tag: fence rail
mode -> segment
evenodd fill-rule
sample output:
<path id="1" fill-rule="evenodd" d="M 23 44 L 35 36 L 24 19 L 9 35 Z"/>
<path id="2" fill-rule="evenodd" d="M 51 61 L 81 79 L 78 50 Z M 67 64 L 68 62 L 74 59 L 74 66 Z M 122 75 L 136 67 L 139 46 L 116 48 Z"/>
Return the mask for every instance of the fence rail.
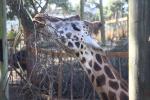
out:
<path id="1" fill-rule="evenodd" d="M 123 37 L 128 37 L 128 21 L 127 17 L 124 17 L 122 18 L 109 20 L 105 21 L 105 26 L 106 24 L 105 29 L 106 39 L 109 40 L 113 40 L 117 38 L 118 39 L 123 38 L 121 37 L 125 38 Z"/>
<path id="2" fill-rule="evenodd" d="M 109 52 L 108 51 L 107 56 L 111 58 L 113 57 L 117 57 L 128 58 L 128 52 Z"/>
<path id="3" fill-rule="evenodd" d="M 52 55 L 56 57 L 57 56 L 66 58 L 69 57 L 74 57 L 74 55 L 69 55 L 64 51 L 63 51 L 49 50 L 41 48 L 36 48 L 37 51 L 40 52 L 45 53 L 49 55 Z M 114 52 L 108 51 L 107 53 L 106 51 L 106 56 L 108 56 L 110 58 L 115 57 L 128 58 L 128 52 Z M 31 49 L 34 54 L 35 48 L 31 48 Z"/>

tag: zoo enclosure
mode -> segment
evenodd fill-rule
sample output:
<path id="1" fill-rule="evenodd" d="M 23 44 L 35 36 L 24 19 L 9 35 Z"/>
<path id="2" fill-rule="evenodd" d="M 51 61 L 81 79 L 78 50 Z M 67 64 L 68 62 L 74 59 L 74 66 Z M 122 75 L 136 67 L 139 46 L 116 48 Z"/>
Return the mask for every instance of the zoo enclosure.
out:
<path id="1" fill-rule="evenodd" d="M 31 44 L 32 45 L 31 49 L 30 49 L 32 53 L 37 52 L 34 54 L 36 54 L 34 59 L 37 61 L 33 61 L 36 67 L 33 71 L 31 78 L 28 81 L 26 78 L 27 76 L 23 73 L 25 72 L 14 70 L 10 70 L 10 75 L 9 84 L 14 86 L 18 86 L 18 91 L 13 92 L 17 94 L 19 90 L 26 91 L 26 93 L 21 92 L 18 97 L 18 94 L 17 96 L 13 98 L 21 98 L 26 99 L 27 94 L 29 97 L 30 98 L 34 99 L 39 98 L 60 98 L 58 99 L 65 98 L 69 98 L 73 99 L 77 98 L 78 100 L 81 99 L 93 98 L 95 99 L 97 98 L 95 92 L 87 81 L 88 81 L 88 80 L 84 72 L 78 63 L 74 58 L 74 56 L 68 55 L 60 49 L 56 50 L 55 47 L 57 47 L 57 44 L 53 43 L 53 41 L 49 41 L 50 45 L 47 44 L 43 46 L 41 45 L 38 46 L 38 41 L 39 43 L 41 35 L 37 34 L 36 33 L 36 37 L 34 37 L 35 33 L 31 38 L 27 39 L 27 40 L 18 38 L 18 43 L 21 43 L 20 46 L 25 46 L 24 42 L 28 40 L 32 42 L 31 43 L 37 43 L 37 46 L 35 47 Z M 114 60 L 111 61 L 114 62 L 116 58 L 119 58 L 119 62 L 119 66 L 123 63 L 120 62 L 122 58 L 127 60 L 128 54 L 129 53 L 120 51 L 114 52 L 109 52 L 106 52 L 109 58 Z M 76 88 L 78 88 L 74 86 L 79 86 L 81 90 L 82 89 L 81 95 L 78 94 Z M 120 73 L 124 72 L 121 70 L 127 69 L 127 65 L 126 63 L 126 68 L 118 67 Z M 76 81 L 82 82 L 84 84 L 81 86 L 78 85 L 81 84 Z M 89 93 L 86 92 L 88 87 L 89 89 Z M 29 87 L 32 82 L 33 87 Z M 26 59 L 25 61 L 21 61 L 27 63 Z M 67 83 L 67 86 L 63 85 Z M 48 48 L 47 47 L 47 46 L 52 46 Z M 43 38 L 45 38 L 45 37 L 41 37 Z M 30 95 L 28 95 L 29 92 Z M 9 41 L 12 42 L 14 41 Z M 9 43 L 12 44 L 14 43 Z M 86 82 L 88 83 L 87 85 Z"/>

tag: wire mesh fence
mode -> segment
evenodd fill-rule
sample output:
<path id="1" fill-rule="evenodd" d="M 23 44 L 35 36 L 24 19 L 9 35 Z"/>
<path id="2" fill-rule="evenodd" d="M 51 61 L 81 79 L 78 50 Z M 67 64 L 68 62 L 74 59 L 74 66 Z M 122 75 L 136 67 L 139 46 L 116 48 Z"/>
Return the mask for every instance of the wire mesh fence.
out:
<path id="1" fill-rule="evenodd" d="M 10 98 L 13 100 L 32 100 L 47 99 L 58 100 L 56 99 L 67 100 L 74 100 L 72 99 L 83 100 L 88 99 L 90 100 L 94 98 L 96 99 L 94 90 L 93 89 L 83 70 L 80 65 L 77 61 L 74 56 L 70 56 L 64 53 L 59 47 L 57 49 L 57 44 L 50 40 L 49 41 L 48 45 L 43 48 L 42 44 L 46 45 L 44 43 L 40 43 L 41 37 L 40 38 L 36 37 L 36 40 L 34 37 L 35 33 L 30 39 L 30 48 L 31 46 L 30 52 L 33 54 L 31 59 L 30 60 L 26 60 L 27 51 L 28 50 L 23 48 L 18 51 L 15 52 L 15 54 L 9 54 L 14 58 L 9 62 L 11 63 L 10 72 L 9 82 L 10 86 Z M 27 71 L 29 71 L 28 64 L 26 63 L 32 63 L 33 67 L 34 66 L 29 76 Z M 34 42 L 35 44 L 36 42 L 36 48 L 35 46 Z M 23 40 L 21 41 L 25 41 L 27 40 Z"/>
<path id="2" fill-rule="evenodd" d="M 22 38 L 25 37 L 21 34 L 18 35 L 14 41 L 10 41 L 10 56 L 9 63 L 10 63 L 9 74 L 10 97 L 10 100 L 99 100 L 99 98 L 96 93 L 81 66 L 78 61 L 78 60 L 74 55 L 70 55 L 70 53 L 65 52 L 65 50 L 58 45 L 57 42 L 50 38 L 45 36 L 39 32 L 35 30 L 34 34 L 32 34 L 27 38 Z M 127 66 L 128 61 L 127 58 L 121 58 L 115 57 L 117 58 L 111 58 L 111 62 L 114 66 L 118 66 L 120 67 L 116 67 L 121 74 L 121 75 L 127 79 L 128 79 Z"/>

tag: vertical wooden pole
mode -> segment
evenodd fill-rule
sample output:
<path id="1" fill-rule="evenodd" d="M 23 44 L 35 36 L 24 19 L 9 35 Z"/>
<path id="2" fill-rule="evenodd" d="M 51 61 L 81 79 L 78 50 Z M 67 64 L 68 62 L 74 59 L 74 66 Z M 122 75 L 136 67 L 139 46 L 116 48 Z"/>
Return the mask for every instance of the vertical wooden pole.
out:
<path id="1" fill-rule="evenodd" d="M 80 0 L 80 15 L 82 21 L 84 18 L 84 0 Z"/>
<path id="2" fill-rule="evenodd" d="M 101 29 L 101 39 L 104 44 L 105 44 L 105 24 L 103 12 L 103 1 L 101 0 L 99 0 L 100 6 L 99 4 L 100 15 L 100 19 L 103 25 Z"/>
<path id="3" fill-rule="evenodd" d="M 57 58 L 59 59 L 60 66 L 59 64 L 58 73 L 59 77 L 58 78 L 58 100 L 61 100 L 62 98 L 62 88 L 63 74 L 63 69 L 62 64 L 63 62 L 61 58 Z"/>
<path id="4" fill-rule="evenodd" d="M 2 52 L 0 52 L 2 56 L 1 57 L 2 61 L 0 61 L 0 100 L 6 100 L 10 99 L 7 97 L 9 97 L 8 92 L 8 85 L 6 84 L 7 82 L 7 73 L 8 67 L 7 69 L 8 63 L 8 58 L 7 53 L 8 55 L 7 50 L 7 42 L 6 27 L 6 0 L 1 0 L 0 3 L 0 39 L 2 42 L 1 41 L 2 48 Z"/>
<path id="5" fill-rule="evenodd" d="M 150 19 L 149 21 L 150 15 L 150 0 L 129 0 L 129 99 L 132 100 L 150 100 Z"/>

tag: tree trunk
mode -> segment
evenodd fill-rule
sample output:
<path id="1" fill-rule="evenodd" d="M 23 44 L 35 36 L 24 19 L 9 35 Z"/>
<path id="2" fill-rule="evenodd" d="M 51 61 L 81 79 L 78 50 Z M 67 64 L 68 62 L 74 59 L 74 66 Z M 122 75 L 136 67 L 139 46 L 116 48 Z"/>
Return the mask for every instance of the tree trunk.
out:
<path id="1" fill-rule="evenodd" d="M 1 52 L 0 56 L 1 54 L 0 59 L 1 59 L 0 64 L 0 100 L 7 100 L 9 99 L 8 90 L 8 86 L 7 82 L 8 76 L 7 78 L 8 66 L 7 68 L 8 64 L 8 58 L 7 45 L 7 41 L 6 26 L 6 2 L 5 0 L 1 0 L 0 3 L 0 47 L 1 45 L 0 50 L 1 48 L 0 54 Z"/>
<path id="2" fill-rule="evenodd" d="M 100 4 L 99 6 L 100 14 L 100 18 L 103 25 L 101 29 L 101 39 L 104 44 L 105 44 L 105 24 L 103 12 L 103 1 L 101 0 L 99 0 Z"/>
<path id="3" fill-rule="evenodd" d="M 17 17 L 21 19 L 21 23 L 25 32 L 25 36 L 27 36 L 27 37 L 34 32 L 34 26 L 32 22 L 32 17 L 31 16 L 24 6 L 23 1 L 21 0 L 19 3 L 18 0 L 15 0 L 11 1 L 7 0 L 10 2 L 8 4 L 8 5 L 13 12 Z"/>
<path id="4" fill-rule="evenodd" d="M 150 0 L 129 0 L 129 96 L 130 100 L 150 100 L 150 19 L 149 21 L 150 15 Z"/>
<path id="5" fill-rule="evenodd" d="M 34 61 L 33 63 L 34 58 L 33 53 L 32 54 L 30 48 L 30 44 L 29 42 L 31 41 L 26 41 L 31 34 L 33 34 L 35 30 L 34 29 L 34 25 L 32 21 L 32 17 L 31 16 L 24 6 L 23 3 L 24 2 L 17 2 L 17 0 L 12 1 L 14 2 L 9 3 L 10 8 L 11 8 L 17 17 L 20 18 L 23 29 L 23 32 L 26 40 L 25 39 L 26 43 L 27 56 L 26 60 L 27 66 L 27 72 L 28 74 L 26 75 L 30 76 L 30 73 L 33 68 L 33 65 Z"/>
<path id="6" fill-rule="evenodd" d="M 82 21 L 84 18 L 84 0 L 80 0 L 80 15 Z"/>

